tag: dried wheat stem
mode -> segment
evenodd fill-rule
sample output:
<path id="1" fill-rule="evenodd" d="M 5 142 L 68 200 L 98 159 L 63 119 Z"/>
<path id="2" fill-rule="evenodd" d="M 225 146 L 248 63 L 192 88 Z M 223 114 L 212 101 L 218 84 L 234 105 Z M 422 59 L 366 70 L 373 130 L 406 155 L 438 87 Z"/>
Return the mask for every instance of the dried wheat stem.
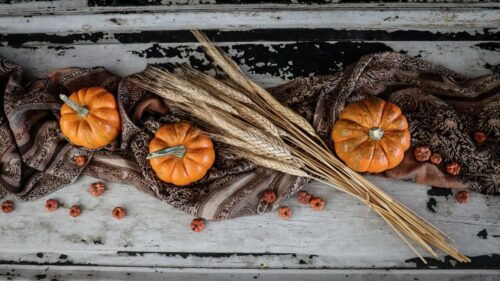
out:
<path id="1" fill-rule="evenodd" d="M 238 66 L 235 65 L 231 60 L 227 59 L 225 55 L 215 47 L 203 33 L 197 30 L 192 30 L 193 34 L 201 44 L 208 55 L 213 59 L 215 64 L 222 68 L 229 77 L 235 82 L 249 92 L 254 91 L 250 83 L 242 73 Z"/>
<path id="2" fill-rule="evenodd" d="M 250 120 L 254 120 L 255 124 L 269 133 L 273 136 L 275 137 L 279 137 L 287 134 L 274 125 L 271 121 L 255 111 L 247 107 L 238 107 L 237 110 L 241 115 L 241 116 Z"/>
<path id="3" fill-rule="evenodd" d="M 315 131 L 307 120 L 279 102 L 268 92 L 257 84 L 247 79 L 239 67 L 233 61 L 229 59 L 219 50 L 215 46 L 209 42 L 208 38 L 202 33 L 194 29 L 192 32 L 202 45 L 207 53 L 214 61 L 218 65 L 222 68 L 229 77 L 250 93 L 255 93 L 260 97 L 274 110 L 280 115 L 282 115 L 288 121 L 296 125 L 301 129 L 307 132 L 311 136 L 317 137 L 317 135 Z"/>
<path id="4" fill-rule="evenodd" d="M 233 148 L 237 149 L 235 154 L 241 156 L 240 154 L 245 152 L 254 154 L 263 157 L 270 157 L 269 153 L 265 152 L 258 146 L 254 146 L 248 143 L 237 138 L 232 137 L 224 135 L 211 133 L 207 133 L 211 138 L 222 143 L 230 144 Z M 299 169 L 303 168 L 304 166 L 301 160 L 297 158 L 292 155 L 285 157 L 281 157 L 280 160 L 283 164 L 289 165 Z"/>
<path id="5" fill-rule="evenodd" d="M 211 87 L 222 95 L 226 97 L 245 104 L 253 104 L 253 101 L 245 95 L 239 91 L 224 83 L 206 74 L 196 70 L 187 67 L 183 67 L 184 73 L 189 80 L 194 83 L 201 83 L 207 85 Z"/>
<path id="6" fill-rule="evenodd" d="M 382 214 L 376 209 L 375 211 L 381 216 L 393 230 L 400 238 L 420 259 L 424 264 L 427 264 L 427 262 L 419 252 L 406 238 L 399 230 L 395 225 L 397 225 L 392 221 Z"/>
<path id="7" fill-rule="evenodd" d="M 229 149 L 235 154 L 237 154 L 249 160 L 258 165 L 288 174 L 301 177 L 311 177 L 307 173 L 303 171 L 299 168 L 297 168 L 291 165 L 284 164 L 280 161 L 278 161 L 268 158 L 246 151 L 236 151 Z"/>
<path id="8" fill-rule="evenodd" d="M 140 86 L 163 97 L 174 101 L 180 109 L 198 118 L 206 127 L 213 138 L 218 141 L 227 144 L 235 154 L 248 159 L 259 165 L 294 175 L 306 177 L 320 181 L 349 194 L 364 202 L 370 209 L 374 209 L 395 231 L 400 238 L 422 259 L 423 258 L 407 238 L 411 238 L 417 244 L 431 254 L 436 255 L 432 247 L 439 249 L 461 261 L 468 261 L 468 258 L 446 242 L 441 232 L 422 218 L 404 206 L 363 177 L 350 169 L 337 159 L 304 118 L 280 103 L 262 87 L 247 79 L 236 64 L 208 41 L 201 32 L 194 31 L 195 36 L 199 39 L 207 52 L 231 80 L 223 82 L 194 70 L 184 68 L 181 76 L 177 76 L 158 69 L 146 72 L 145 77 L 137 80 Z"/>
<path id="9" fill-rule="evenodd" d="M 162 78 L 156 78 L 161 82 L 169 86 L 172 90 L 176 90 L 180 93 L 184 93 L 189 92 L 189 95 L 185 95 L 184 98 L 190 99 L 194 101 L 206 103 L 213 106 L 236 115 L 238 112 L 230 105 L 224 102 L 219 99 L 214 98 L 211 94 L 204 90 L 191 84 L 184 80 L 168 72 L 162 70 L 157 67 L 150 67 L 144 71 L 144 75 L 147 76 L 152 75 L 158 77 L 160 72 Z"/>

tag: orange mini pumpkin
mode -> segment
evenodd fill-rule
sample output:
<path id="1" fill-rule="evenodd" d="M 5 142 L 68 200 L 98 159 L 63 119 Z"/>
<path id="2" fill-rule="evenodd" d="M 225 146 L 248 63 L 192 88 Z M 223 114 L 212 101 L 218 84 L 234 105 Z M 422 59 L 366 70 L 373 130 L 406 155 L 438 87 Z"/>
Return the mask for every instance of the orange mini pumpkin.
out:
<path id="1" fill-rule="evenodd" d="M 199 129 L 187 122 L 179 122 L 172 124 L 166 124 L 161 126 L 156 133 L 149 146 L 149 153 L 147 157 L 150 161 L 152 168 L 160 179 L 165 182 L 180 186 L 184 186 L 192 183 L 204 177 L 215 161 L 215 152 L 212 141 Z"/>
<path id="2" fill-rule="evenodd" d="M 404 153 L 410 146 L 410 134 L 407 121 L 399 107 L 393 104 L 376 97 L 370 97 L 347 105 L 340 115 L 332 130 L 331 137 L 334 143 L 336 153 L 349 167 L 358 172 L 381 172 L 396 166 L 403 160 Z"/>
<path id="3" fill-rule="evenodd" d="M 121 130 L 121 123 L 118 105 L 114 96 L 104 88 L 98 87 L 91 87 L 89 88 L 83 88 L 73 93 L 68 97 L 61 94 L 60 97 L 64 102 L 61 108 L 61 117 L 59 121 L 62 132 L 71 143 L 90 149 L 97 149 L 105 146 L 114 141 L 118 136 Z"/>

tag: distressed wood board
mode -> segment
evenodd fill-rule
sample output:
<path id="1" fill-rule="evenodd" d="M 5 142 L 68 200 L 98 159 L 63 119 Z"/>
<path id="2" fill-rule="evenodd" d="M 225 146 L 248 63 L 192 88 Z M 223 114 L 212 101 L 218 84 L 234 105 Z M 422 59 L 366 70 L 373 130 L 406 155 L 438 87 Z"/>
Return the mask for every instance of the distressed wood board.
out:
<path id="1" fill-rule="evenodd" d="M 405 41 L 379 41 L 375 42 L 305 42 L 301 43 L 279 42 L 220 43 L 224 47 L 249 75 L 253 79 L 265 86 L 275 86 L 297 77 L 332 73 L 358 60 L 361 56 L 376 51 L 401 51 L 431 61 L 445 65 L 451 69 L 473 76 L 485 75 L 500 67 L 500 43 L 485 41 L 460 42 L 452 41 L 421 41 L 417 43 Z M 122 76 L 141 71 L 149 64 L 176 63 L 187 63 L 203 70 L 207 70 L 211 67 L 201 51 L 201 47 L 195 43 L 158 43 L 100 44 L 56 46 L 36 45 L 28 47 L 0 47 L 0 54 L 25 67 L 29 76 L 44 76 L 48 69 L 63 67 L 79 66 L 83 67 L 104 66 L 114 73 Z M 280 51 L 286 54 L 272 59 L 273 54 Z M 295 57 L 301 53 L 306 53 L 303 57 Z"/>
<path id="2" fill-rule="evenodd" d="M 18 280 L 22 277 L 26 277 L 26 280 L 49 280 L 53 281 L 66 280 L 104 280 L 109 281 L 120 280 L 146 280 L 150 281 L 165 280 L 204 280 L 209 281 L 244 280 L 277 281 L 283 280 L 296 281 L 310 280 L 325 281 L 335 280 L 340 281 L 383 280 L 389 281 L 406 280 L 432 281 L 437 280 L 449 281 L 453 280 L 470 281 L 474 280 L 491 281 L 498 280 L 498 272 L 493 270 L 422 270 L 418 271 L 410 270 L 375 270 L 325 269 L 321 270 L 269 269 L 264 270 L 254 269 L 200 269 L 196 268 L 184 269 L 155 267 L 151 268 L 138 268 L 130 273 L 130 268 L 118 267 L 106 267 L 56 266 L 48 267 L 46 271 L 40 272 L 36 266 L 12 266 L 6 276 L 12 280 Z"/>
<path id="3" fill-rule="evenodd" d="M 0 214 L 0 232 L 2 236 L 0 243 L 0 274 L 7 276 L 15 268 L 18 280 L 39 275 L 53 276 L 62 274 L 58 280 L 73 280 L 65 266 L 79 266 L 82 274 L 110 274 L 107 267 L 123 267 L 122 272 L 145 274 L 153 278 L 156 274 L 142 272 L 143 268 L 185 268 L 188 273 L 192 268 L 217 269 L 232 269 L 231 274 L 226 271 L 214 272 L 225 278 L 241 269 L 254 269 L 252 277 L 269 273 L 268 269 L 317 269 L 315 278 L 323 274 L 339 274 L 326 269 L 353 269 L 346 275 L 361 274 L 354 269 L 377 268 L 408 269 L 411 276 L 429 275 L 429 271 L 415 271 L 410 269 L 460 269 L 460 276 L 479 277 L 486 274 L 491 281 L 499 272 L 500 227 L 498 221 L 500 209 L 500 198 L 472 193 L 470 204 L 456 204 L 450 190 L 430 189 L 426 186 L 380 178 L 372 176 L 368 178 L 455 239 L 455 245 L 474 259 L 470 265 L 457 263 L 447 257 L 431 258 L 428 266 L 423 265 L 383 221 L 361 203 L 346 195 L 321 184 L 313 183 L 306 187 L 308 191 L 325 198 L 327 203 L 324 212 L 316 212 L 292 199 L 288 203 L 295 213 L 290 221 L 279 220 L 276 213 L 221 222 L 209 222 L 203 233 L 194 233 L 189 229 L 190 216 L 138 191 L 131 186 L 110 183 L 108 192 L 98 199 L 87 193 L 87 186 L 96 180 L 85 176 L 72 185 L 59 190 L 48 197 L 58 199 L 64 206 L 53 213 L 45 212 L 42 200 L 31 202 L 17 202 L 16 211 L 10 214 Z M 124 206 L 129 215 L 118 222 L 110 216 L 113 206 Z M 68 207 L 73 204 L 81 204 L 84 208 L 82 215 L 75 219 L 68 216 Z M 392 280 L 391 274 L 385 276 L 374 270 L 378 280 Z M 446 270 L 431 276 L 446 275 Z M 294 273 L 283 271 L 284 276 Z M 451 271 L 449 278 L 457 275 Z"/>
<path id="4" fill-rule="evenodd" d="M 415 268 L 424 266 L 383 221 L 361 203 L 349 196 L 318 183 L 312 183 L 305 189 L 316 195 L 324 197 L 327 202 L 325 211 L 317 212 L 291 198 L 288 203 L 294 211 L 294 217 L 289 221 L 278 220 L 277 213 L 241 218 L 223 222 L 209 222 L 205 231 L 193 234 L 189 226 L 192 217 L 127 185 L 109 183 L 105 195 L 98 198 L 92 197 L 87 190 L 88 185 L 96 179 L 84 177 L 70 186 L 63 188 L 47 197 L 58 199 L 64 206 L 53 213 L 45 212 L 43 200 L 31 202 L 16 202 L 16 212 L 1 215 L 0 262 L 5 263 L 63 264 L 116 266 L 131 264 L 138 266 L 248 268 Z M 370 176 L 370 179 L 409 207 L 428 219 L 457 241 L 453 243 L 466 254 L 477 258 L 481 268 L 480 259 L 499 262 L 495 255 L 500 248 L 500 227 L 498 220 L 500 198 L 473 193 L 469 204 L 457 204 L 450 190 L 439 191 L 420 185 Z M 430 268 L 475 268 L 478 264 L 458 264 L 448 259 L 441 261 L 431 259 Z M 127 208 L 128 216 L 118 222 L 111 217 L 111 209 L 117 205 Z M 76 219 L 69 217 L 68 210 L 73 203 L 83 205 L 83 214 Z"/>
<path id="5" fill-rule="evenodd" d="M 360 202 L 320 184 L 312 183 L 305 189 L 327 199 L 326 211 L 315 212 L 292 199 L 288 202 L 295 214 L 290 221 L 279 220 L 276 213 L 209 224 L 203 233 L 193 233 L 189 227 L 191 217 L 137 190 L 132 186 L 109 183 L 109 190 L 101 199 L 88 195 L 87 186 L 96 179 L 86 177 L 46 197 L 59 199 L 65 206 L 54 213 L 47 213 L 43 207 L 44 201 L 16 202 L 17 210 L 9 215 L 0 214 L 0 279 L 25 280 L 87 280 L 162 280 L 167 277 L 183 280 L 206 278 L 217 280 L 251 279 L 270 280 L 313 278 L 319 280 L 361 280 L 368 277 L 375 280 L 419 279 L 499 280 L 500 266 L 500 198 L 473 193 L 469 204 L 456 204 L 452 191 L 369 176 L 370 179 L 455 239 L 454 244 L 474 260 L 469 264 L 460 264 L 447 257 L 429 258 L 429 265 L 423 265 L 388 226 Z M 372 12 L 380 3 L 309 5 L 282 5 L 274 3 L 263 5 L 217 5 L 170 3 L 153 7 L 143 6 L 132 12 L 137 7 L 89 6 L 85 0 L 20 2 L 0 7 L 0 54 L 23 66 L 30 77 L 42 76 L 54 68 L 73 66 L 104 66 L 114 73 L 124 76 L 141 70 L 149 63 L 159 64 L 175 62 L 186 63 L 207 71 L 210 66 L 188 30 L 195 27 L 202 28 L 230 54 L 250 77 L 265 86 L 273 86 L 301 76 L 328 74 L 343 68 L 369 53 L 393 50 L 441 64 L 470 76 L 489 74 L 500 70 L 500 16 L 493 1 L 476 4 L 444 3 L 437 5 L 417 5 L 419 9 L 404 9 L 400 4 L 382 3 L 384 7 Z M 127 208 L 128 216 L 119 222 L 110 217 L 112 208 L 119 205 Z M 73 220 L 68 214 L 68 207 L 76 202 L 84 207 L 82 216 Z"/>

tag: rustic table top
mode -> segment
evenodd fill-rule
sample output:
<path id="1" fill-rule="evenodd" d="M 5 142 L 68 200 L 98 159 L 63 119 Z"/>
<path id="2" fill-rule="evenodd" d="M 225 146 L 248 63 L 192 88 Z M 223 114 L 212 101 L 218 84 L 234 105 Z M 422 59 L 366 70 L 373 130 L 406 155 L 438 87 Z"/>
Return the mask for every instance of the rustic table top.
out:
<path id="1" fill-rule="evenodd" d="M 64 206 L 53 213 L 45 212 L 43 199 L 31 202 L 16 202 L 16 212 L 0 215 L 0 279 L 21 280 L 163 280 L 168 277 L 184 280 L 200 278 L 211 280 L 255 279 L 272 280 L 313 278 L 319 280 L 360 280 L 368 276 L 376 280 L 395 280 L 413 278 L 417 280 L 466 279 L 498 280 L 500 272 L 500 198 L 473 193 L 468 204 L 457 204 L 454 198 L 455 191 L 376 177 L 367 177 L 453 238 L 455 246 L 473 259 L 471 264 L 462 264 L 444 256 L 428 258 L 429 264 L 425 266 L 374 212 L 370 212 L 361 202 L 321 184 L 311 183 L 305 189 L 326 199 L 325 211 L 318 212 L 299 204 L 292 198 L 287 202 L 295 212 L 291 220 L 283 221 L 274 213 L 220 222 L 209 222 L 202 233 L 193 233 L 189 226 L 192 217 L 127 185 L 108 183 L 109 190 L 102 197 L 96 198 L 87 193 L 87 186 L 96 180 L 86 176 L 46 197 L 59 200 Z M 332 73 L 354 62 L 365 54 L 390 50 L 402 52 L 434 62 L 471 76 L 488 74 L 500 70 L 500 16 L 497 3 L 436 3 L 432 5 L 413 3 L 407 5 L 378 3 L 345 4 L 328 1 L 302 1 L 298 4 L 285 5 L 278 1 L 266 4 L 231 5 L 238 1 L 214 1 L 225 3 L 212 5 L 185 1 L 188 5 L 127 6 L 127 1 L 92 1 L 73 0 L 45 2 L 7 1 L 13 3 L 0 6 L 0 54 L 23 66 L 30 77 L 42 76 L 54 68 L 72 66 L 104 66 L 119 75 L 127 75 L 141 70 L 149 63 L 186 62 L 202 69 L 209 69 L 205 56 L 188 31 L 192 28 L 202 28 L 237 61 L 248 75 L 265 86 L 278 85 L 296 77 Z M 119 221 L 112 218 L 111 211 L 116 205 L 127 208 L 127 216 Z M 71 218 L 67 211 L 72 204 L 82 204 L 83 212 L 79 218 Z"/>

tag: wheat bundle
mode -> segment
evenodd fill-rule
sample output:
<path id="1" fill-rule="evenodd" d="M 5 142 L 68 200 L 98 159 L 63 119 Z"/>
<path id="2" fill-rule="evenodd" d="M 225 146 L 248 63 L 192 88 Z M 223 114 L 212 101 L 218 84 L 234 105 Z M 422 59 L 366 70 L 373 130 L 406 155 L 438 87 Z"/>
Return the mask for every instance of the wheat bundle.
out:
<path id="1" fill-rule="evenodd" d="M 407 245 L 425 262 L 424 258 L 414 246 L 418 245 L 433 256 L 438 257 L 434 249 L 438 249 L 461 262 L 468 262 L 469 258 L 465 256 L 447 242 L 446 236 L 436 228 L 360 175 L 349 168 L 338 159 L 316 133 L 312 126 L 301 116 L 279 102 L 263 88 L 246 78 L 238 66 L 218 49 L 200 31 L 192 31 L 207 53 L 230 79 L 222 81 L 190 68 L 182 67 L 175 74 L 158 67 L 150 67 L 141 74 L 134 77 L 134 81 L 143 88 L 175 103 L 182 110 L 198 119 L 206 126 L 209 133 L 215 140 L 227 144 L 232 152 L 259 165 L 293 175 L 310 178 L 324 183 L 356 197 L 381 216 Z"/>

